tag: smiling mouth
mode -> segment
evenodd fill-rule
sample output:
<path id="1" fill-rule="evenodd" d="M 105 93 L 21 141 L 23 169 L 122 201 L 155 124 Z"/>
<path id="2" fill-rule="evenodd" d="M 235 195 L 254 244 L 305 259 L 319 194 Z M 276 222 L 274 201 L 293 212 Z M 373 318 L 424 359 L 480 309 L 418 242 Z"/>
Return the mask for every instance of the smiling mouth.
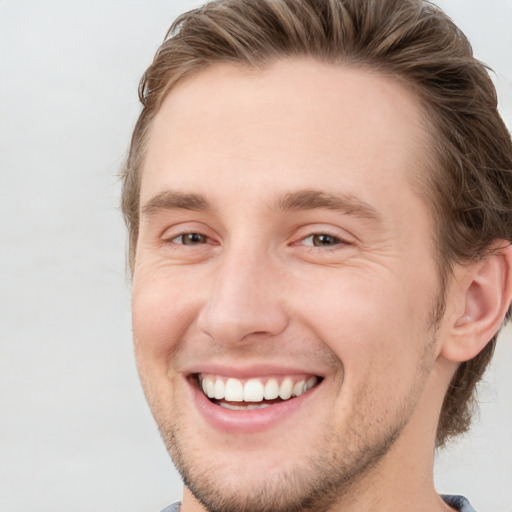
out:
<path id="1" fill-rule="evenodd" d="M 247 379 L 240 379 L 209 374 L 197 374 L 197 382 L 204 395 L 213 403 L 230 410 L 249 410 L 260 409 L 298 397 L 306 393 L 318 385 L 322 381 L 320 377 L 309 375 L 253 378 Z"/>

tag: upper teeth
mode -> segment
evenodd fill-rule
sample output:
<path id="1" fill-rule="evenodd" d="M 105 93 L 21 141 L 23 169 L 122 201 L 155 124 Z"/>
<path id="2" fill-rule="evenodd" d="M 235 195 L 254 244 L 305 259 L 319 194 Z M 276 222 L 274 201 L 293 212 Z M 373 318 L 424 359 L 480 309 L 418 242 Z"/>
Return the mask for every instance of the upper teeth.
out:
<path id="1" fill-rule="evenodd" d="M 260 402 L 264 400 L 272 400 L 278 398 L 286 400 L 294 396 L 299 396 L 314 387 L 318 380 L 315 376 L 309 377 L 286 377 L 279 383 L 277 378 L 269 378 L 265 380 L 258 378 L 254 378 L 244 381 L 234 378 L 228 378 L 217 376 L 201 376 L 200 381 L 203 392 L 210 398 L 235 402 Z"/>

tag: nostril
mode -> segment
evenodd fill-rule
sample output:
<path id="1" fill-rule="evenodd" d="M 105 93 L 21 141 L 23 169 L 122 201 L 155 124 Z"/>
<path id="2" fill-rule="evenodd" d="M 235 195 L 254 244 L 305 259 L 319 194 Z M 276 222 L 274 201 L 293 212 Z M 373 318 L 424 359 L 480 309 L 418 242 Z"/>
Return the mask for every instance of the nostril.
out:
<path id="1" fill-rule="evenodd" d="M 258 289 L 248 285 L 248 277 L 231 272 L 228 276 L 219 276 L 219 281 L 212 289 L 200 311 L 197 320 L 197 325 L 200 331 L 209 336 L 214 341 L 223 345 L 236 345 L 253 341 L 260 340 L 265 336 L 276 336 L 285 331 L 289 323 L 289 316 L 280 298 L 279 292 L 268 285 L 264 277 L 255 285 Z"/>

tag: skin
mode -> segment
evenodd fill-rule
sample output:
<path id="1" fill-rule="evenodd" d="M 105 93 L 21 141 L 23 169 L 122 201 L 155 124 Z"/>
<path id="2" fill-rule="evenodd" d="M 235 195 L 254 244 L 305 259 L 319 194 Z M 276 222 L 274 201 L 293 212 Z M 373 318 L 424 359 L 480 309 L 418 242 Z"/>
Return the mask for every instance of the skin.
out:
<path id="1" fill-rule="evenodd" d="M 414 174 L 425 170 L 428 141 L 418 101 L 403 85 L 367 70 L 328 65 L 308 60 L 291 59 L 276 62 L 262 71 L 217 64 L 179 83 L 166 98 L 152 125 L 141 185 L 141 221 L 133 283 L 133 328 L 138 367 L 145 392 L 168 449 L 186 482 L 183 512 L 291 510 L 342 511 L 450 510 L 435 492 L 432 480 L 433 450 L 438 416 L 446 388 L 459 360 L 468 355 L 454 343 L 453 325 L 467 323 L 466 298 L 472 279 L 467 268 L 456 269 L 446 291 L 446 314 L 435 326 L 431 320 L 441 292 L 434 255 L 432 216 L 415 183 Z M 197 385 L 191 374 L 205 365 L 252 374 L 300 370 L 323 378 L 298 408 L 252 432 L 234 426 L 232 430 L 211 425 L 196 404 Z M 343 199 L 343 208 L 283 205 L 283 198 L 306 191 Z M 194 244 L 186 245 L 186 234 L 197 233 Z"/>

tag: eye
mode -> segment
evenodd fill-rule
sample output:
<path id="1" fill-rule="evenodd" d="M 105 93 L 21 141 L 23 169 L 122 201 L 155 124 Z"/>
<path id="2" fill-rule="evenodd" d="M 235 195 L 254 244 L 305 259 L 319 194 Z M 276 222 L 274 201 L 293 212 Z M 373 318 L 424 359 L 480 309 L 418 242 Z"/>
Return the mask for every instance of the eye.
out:
<path id="1" fill-rule="evenodd" d="M 324 233 L 319 233 L 317 234 L 313 234 L 303 239 L 302 240 L 302 244 L 307 246 L 318 247 L 332 247 L 343 243 L 343 241 L 337 237 Z"/>
<path id="2" fill-rule="evenodd" d="M 170 242 L 178 244 L 191 246 L 200 245 L 208 243 L 208 237 L 199 233 L 190 232 L 192 233 L 183 233 L 172 239 Z"/>

